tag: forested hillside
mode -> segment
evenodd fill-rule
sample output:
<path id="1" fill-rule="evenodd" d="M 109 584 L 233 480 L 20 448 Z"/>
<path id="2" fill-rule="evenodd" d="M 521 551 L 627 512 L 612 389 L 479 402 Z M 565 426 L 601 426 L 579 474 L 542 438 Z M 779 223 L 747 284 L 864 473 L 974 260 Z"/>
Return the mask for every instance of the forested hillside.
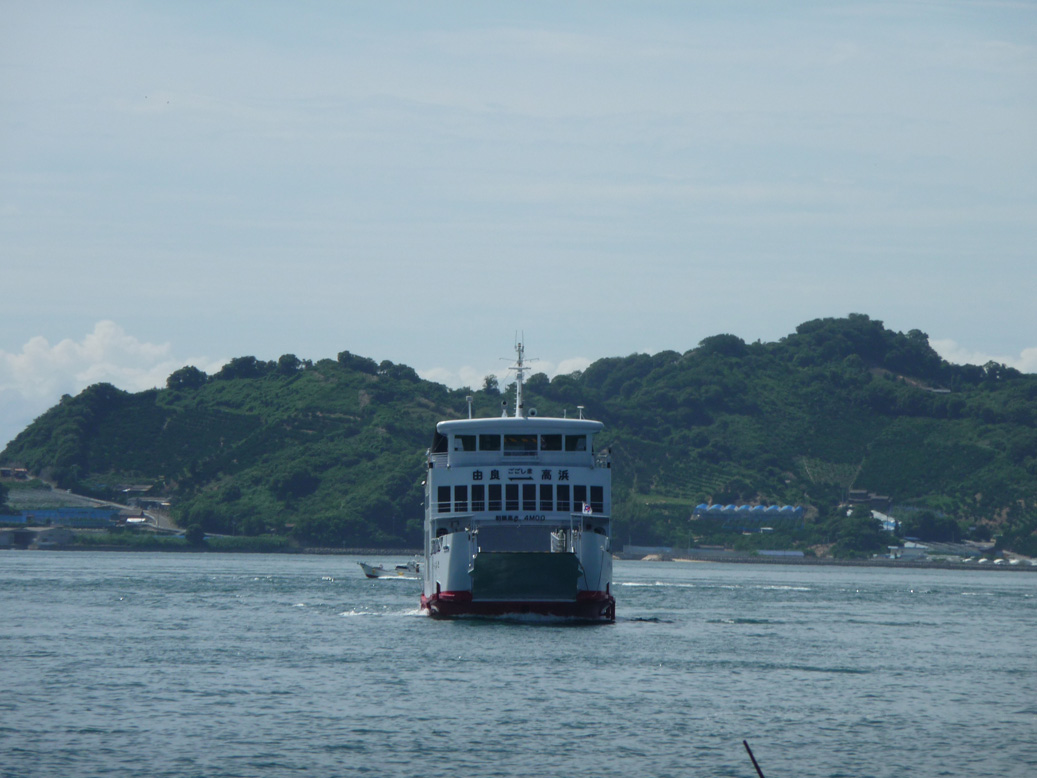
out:
<path id="1" fill-rule="evenodd" d="M 870 523 L 852 524 L 836 506 L 852 487 L 889 495 L 904 517 L 921 515 L 954 536 L 998 537 L 1003 546 L 1037 554 L 1037 378 L 999 365 L 953 366 L 939 358 L 922 332 L 896 333 L 864 315 L 809 321 L 778 342 L 749 344 L 732 335 L 714 335 L 688 351 L 600 359 L 583 372 L 553 378 L 535 373 L 526 383 L 526 404 L 545 416 L 574 412 L 578 404 L 608 427 L 601 443 L 613 448 L 618 542 L 704 542 L 702 527 L 688 521 L 697 502 L 807 505 L 807 527 L 790 537 L 769 539 L 801 547 L 834 543 L 860 550 L 886 542 L 874 537 L 863 544 L 853 537 L 873 533 Z M 172 497 L 178 522 L 220 533 L 288 532 L 304 543 L 326 545 L 420 545 L 422 459 L 436 420 L 466 415 L 466 396 L 472 394 L 477 415 L 499 415 L 501 397 L 493 379 L 477 390 L 452 390 L 423 380 L 409 367 L 343 353 L 336 360 L 304 361 L 287 354 L 275 363 L 240 357 L 211 377 L 189 366 L 172 374 L 165 389 L 131 394 L 102 383 L 63 400 L 33 423 L 0 454 L 0 462 L 21 465 L 66 487 L 106 494 L 126 483 L 149 483 Z"/>

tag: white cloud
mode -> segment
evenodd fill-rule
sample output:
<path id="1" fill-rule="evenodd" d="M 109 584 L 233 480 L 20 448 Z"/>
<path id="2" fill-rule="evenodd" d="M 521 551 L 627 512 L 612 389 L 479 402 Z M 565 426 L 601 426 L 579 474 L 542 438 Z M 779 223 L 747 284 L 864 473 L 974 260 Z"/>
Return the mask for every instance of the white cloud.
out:
<path id="1" fill-rule="evenodd" d="M 222 364 L 222 360 L 176 358 L 169 343 L 155 344 L 142 341 L 127 333 L 115 322 L 104 320 L 96 323 L 93 330 L 80 340 L 65 339 L 53 345 L 43 336 L 32 337 L 19 352 L 0 351 L 0 443 L 5 443 L 14 437 L 35 418 L 57 402 L 63 394 L 75 394 L 91 384 L 107 382 L 127 391 L 135 392 L 163 385 L 168 375 L 186 364 L 192 364 L 207 372 L 215 372 Z"/>
<path id="2" fill-rule="evenodd" d="M 1037 347 L 1023 349 L 1018 356 L 995 355 L 969 349 L 950 339 L 930 339 L 930 345 L 942 358 L 954 364 L 961 364 L 984 365 L 991 361 L 1003 364 L 1026 373 L 1037 373 Z"/>

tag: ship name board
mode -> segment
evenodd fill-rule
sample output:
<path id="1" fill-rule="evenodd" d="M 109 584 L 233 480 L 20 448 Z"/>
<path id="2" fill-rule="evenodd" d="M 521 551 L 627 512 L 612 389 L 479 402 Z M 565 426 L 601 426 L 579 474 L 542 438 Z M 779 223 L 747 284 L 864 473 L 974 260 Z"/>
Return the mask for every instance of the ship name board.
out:
<path id="1" fill-rule="evenodd" d="M 550 468 L 510 467 L 505 471 L 506 481 L 554 481 L 563 482 L 571 480 L 569 468 L 554 469 Z M 478 468 L 472 470 L 471 475 L 473 481 L 482 481 L 487 479 L 491 481 L 502 481 L 501 469 L 491 469 L 487 472 Z"/>
<path id="2" fill-rule="evenodd" d="M 495 520 L 499 522 L 538 522 L 546 521 L 546 514 L 527 514 L 523 515 L 515 514 L 495 514 Z"/>

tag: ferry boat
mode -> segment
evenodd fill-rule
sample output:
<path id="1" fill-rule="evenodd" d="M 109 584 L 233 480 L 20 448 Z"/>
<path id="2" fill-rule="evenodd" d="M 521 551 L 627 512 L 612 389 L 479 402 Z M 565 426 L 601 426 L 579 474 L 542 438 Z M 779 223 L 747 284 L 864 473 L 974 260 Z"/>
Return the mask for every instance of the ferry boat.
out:
<path id="1" fill-rule="evenodd" d="M 524 345 L 516 344 L 516 392 L 514 413 L 509 417 L 505 401 L 501 417 L 473 418 L 470 401 L 468 419 L 438 421 L 427 457 L 427 473 L 424 485 L 425 518 L 422 608 L 435 618 L 537 614 L 587 621 L 614 622 L 616 602 L 611 592 L 612 562 L 611 533 L 611 452 L 595 450 L 594 441 L 605 425 L 583 417 L 581 406 L 578 419 L 541 417 L 523 406 Z"/>

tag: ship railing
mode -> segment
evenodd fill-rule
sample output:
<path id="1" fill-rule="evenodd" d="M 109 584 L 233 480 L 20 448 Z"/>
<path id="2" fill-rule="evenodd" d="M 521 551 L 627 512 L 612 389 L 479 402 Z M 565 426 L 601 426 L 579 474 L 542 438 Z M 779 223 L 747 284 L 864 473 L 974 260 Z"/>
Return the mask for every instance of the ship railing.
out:
<path id="1" fill-rule="evenodd" d="M 577 551 L 582 530 L 575 526 L 571 523 L 568 529 L 562 528 L 551 533 L 551 553 L 576 553 Z"/>

